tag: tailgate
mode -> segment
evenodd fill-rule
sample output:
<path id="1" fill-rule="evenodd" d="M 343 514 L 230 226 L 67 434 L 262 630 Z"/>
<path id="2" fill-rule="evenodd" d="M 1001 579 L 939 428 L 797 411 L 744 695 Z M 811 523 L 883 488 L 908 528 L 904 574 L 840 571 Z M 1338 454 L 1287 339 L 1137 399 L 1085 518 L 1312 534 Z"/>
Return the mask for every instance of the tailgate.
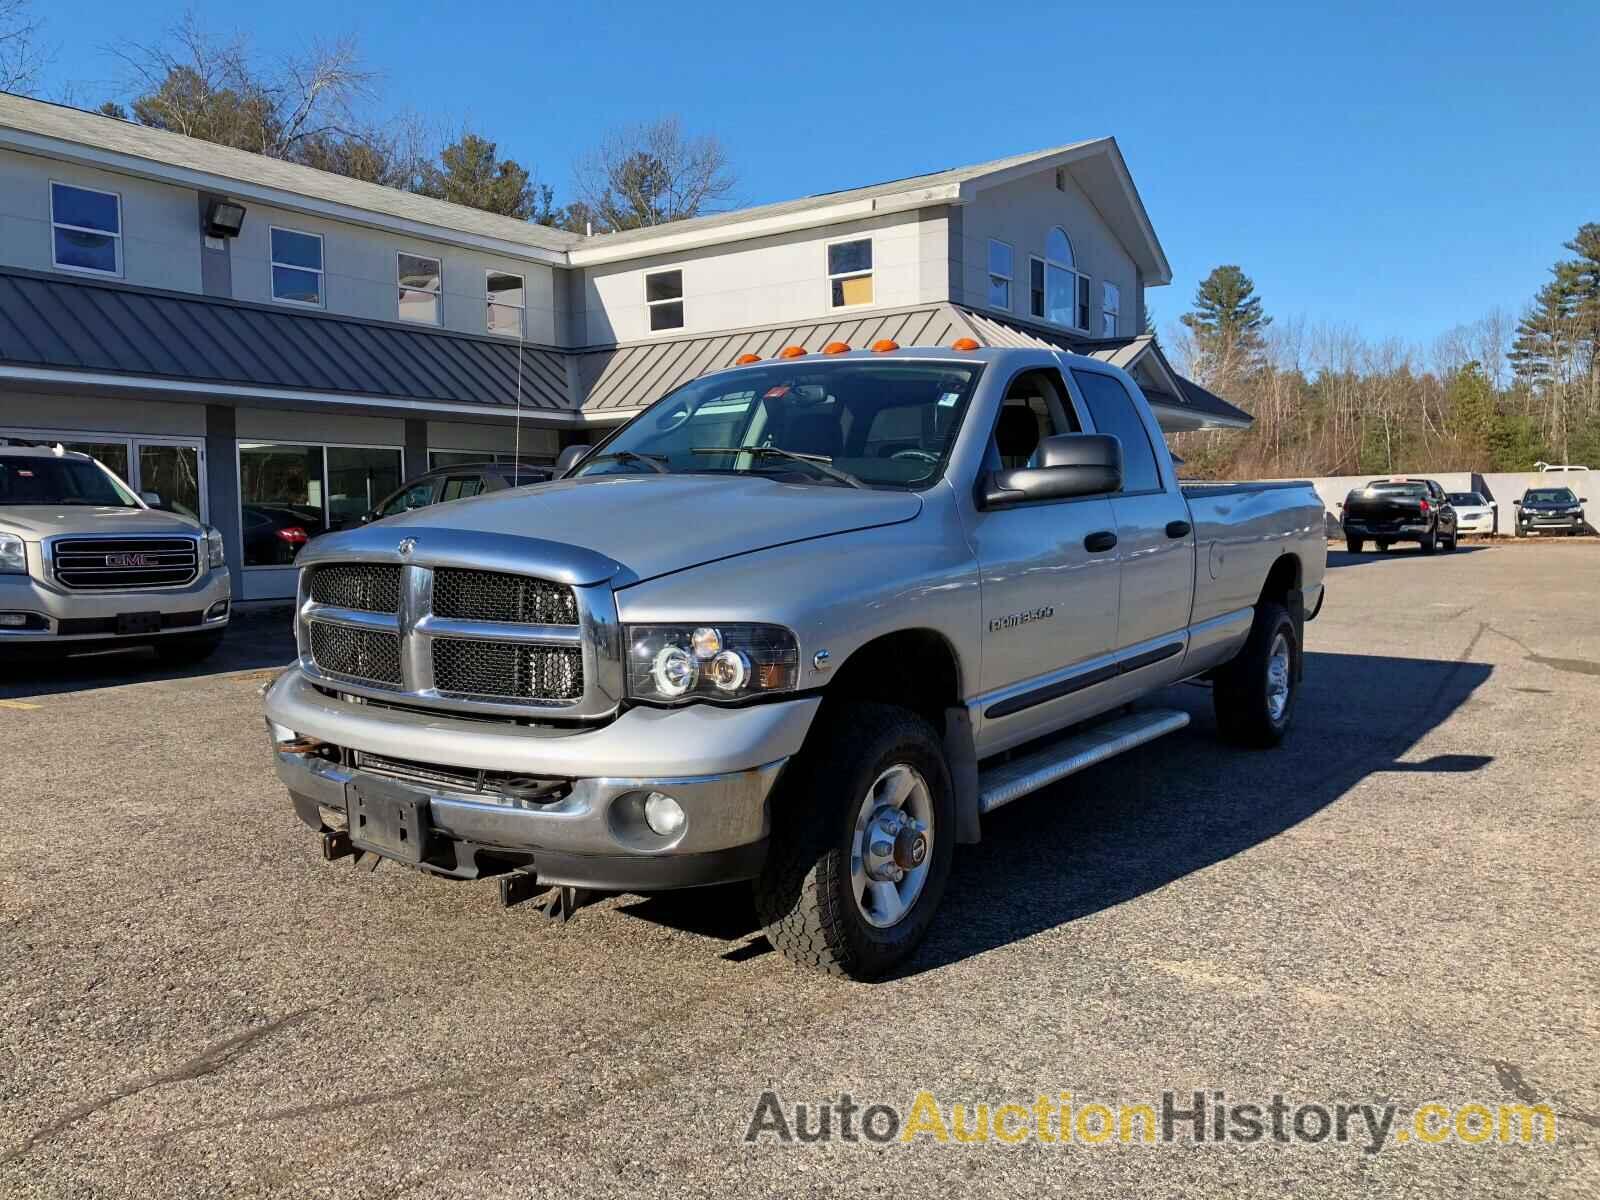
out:
<path id="1" fill-rule="evenodd" d="M 1402 494 L 1388 493 L 1363 493 L 1351 493 L 1345 504 L 1345 516 L 1364 523 L 1416 523 L 1424 520 L 1420 498 Z"/>

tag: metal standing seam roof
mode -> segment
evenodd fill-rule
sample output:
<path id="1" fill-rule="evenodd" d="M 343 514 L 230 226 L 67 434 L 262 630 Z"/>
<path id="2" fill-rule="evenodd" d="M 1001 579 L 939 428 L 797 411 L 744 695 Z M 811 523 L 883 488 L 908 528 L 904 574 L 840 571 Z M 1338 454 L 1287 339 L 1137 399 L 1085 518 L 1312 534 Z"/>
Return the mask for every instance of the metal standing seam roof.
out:
<path id="1" fill-rule="evenodd" d="M 178 293 L 150 291 L 112 283 L 0 270 L 0 364 L 416 401 L 515 407 L 518 398 L 517 343 L 508 341 Z M 571 412 L 566 353 L 527 345 L 522 350 L 521 403 L 525 408 Z"/>

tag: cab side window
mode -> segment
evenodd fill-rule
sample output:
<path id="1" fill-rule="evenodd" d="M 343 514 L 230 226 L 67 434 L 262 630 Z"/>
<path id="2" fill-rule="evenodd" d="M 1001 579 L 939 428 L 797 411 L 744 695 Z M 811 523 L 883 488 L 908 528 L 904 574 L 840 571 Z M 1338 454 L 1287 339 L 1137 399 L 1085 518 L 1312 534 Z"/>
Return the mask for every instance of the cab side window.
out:
<path id="1" fill-rule="evenodd" d="M 478 495 L 483 489 L 483 480 L 477 476 L 447 477 L 440 497 L 441 501 L 449 501 Z"/>
<path id="2" fill-rule="evenodd" d="M 987 456 L 989 470 L 1021 468 L 1032 464 L 1040 442 L 1046 437 L 1077 431 L 1078 427 L 1059 375 L 1048 368 L 1024 372 L 1011 383 L 1001 407 Z"/>
<path id="3" fill-rule="evenodd" d="M 1098 433 L 1114 435 L 1120 439 L 1123 455 L 1123 493 L 1161 491 L 1163 486 L 1156 455 L 1143 421 L 1133 400 L 1118 378 L 1096 372 L 1074 370 L 1073 375 Z"/>

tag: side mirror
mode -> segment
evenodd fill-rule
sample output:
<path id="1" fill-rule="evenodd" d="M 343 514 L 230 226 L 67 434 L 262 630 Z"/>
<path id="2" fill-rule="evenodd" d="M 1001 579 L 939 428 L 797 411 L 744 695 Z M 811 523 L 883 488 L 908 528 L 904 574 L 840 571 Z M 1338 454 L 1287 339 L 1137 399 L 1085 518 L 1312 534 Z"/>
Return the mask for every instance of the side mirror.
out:
<path id="1" fill-rule="evenodd" d="M 1577 501 L 1581 504 L 1584 503 L 1588 503 L 1588 498 L 1579 496 Z"/>
<path id="2" fill-rule="evenodd" d="M 164 508 L 164 503 L 162 498 L 158 492 L 148 490 L 140 492 L 140 497 L 149 507 L 159 509 Z"/>
<path id="3" fill-rule="evenodd" d="M 1520 507 L 1522 503 L 1521 499 L 1517 499 L 1512 501 L 1513 507 Z"/>
<path id="4" fill-rule="evenodd" d="M 1488 507 L 1492 509 L 1498 509 L 1498 501 L 1489 501 Z"/>
<path id="5" fill-rule="evenodd" d="M 555 473 L 558 477 L 565 474 L 580 459 L 589 453 L 592 447 L 588 445 L 571 445 L 560 451 L 555 464 Z"/>
<path id="6" fill-rule="evenodd" d="M 983 481 L 981 493 L 983 507 L 992 508 L 1037 501 L 1065 499 L 1117 492 L 1122 486 L 1122 452 L 1119 438 L 1109 435 L 1076 433 L 1048 437 L 1041 442 L 1036 455 L 1039 466 L 1007 469 L 990 473 Z"/>

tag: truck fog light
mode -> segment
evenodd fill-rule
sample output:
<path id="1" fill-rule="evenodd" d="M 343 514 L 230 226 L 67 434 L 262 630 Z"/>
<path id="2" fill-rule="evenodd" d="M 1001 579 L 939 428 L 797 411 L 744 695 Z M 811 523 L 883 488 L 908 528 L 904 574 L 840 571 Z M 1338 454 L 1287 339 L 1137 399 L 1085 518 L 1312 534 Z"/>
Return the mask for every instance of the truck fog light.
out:
<path id="1" fill-rule="evenodd" d="M 694 686 L 698 676 L 698 667 L 693 657 L 681 647 L 676 645 L 667 645 L 656 655 L 652 668 L 652 676 L 659 692 L 666 697 L 681 697 Z"/>
<path id="2" fill-rule="evenodd" d="M 646 822 L 653 832 L 664 837 L 676 835 L 683 829 L 686 822 L 686 813 L 675 799 L 662 793 L 652 791 L 644 800 L 644 811 Z"/>
<path id="3" fill-rule="evenodd" d="M 750 676 L 750 663 L 746 657 L 735 650 L 723 650 L 715 656 L 706 668 L 706 675 L 719 690 L 726 692 L 737 692 L 746 686 Z"/>

